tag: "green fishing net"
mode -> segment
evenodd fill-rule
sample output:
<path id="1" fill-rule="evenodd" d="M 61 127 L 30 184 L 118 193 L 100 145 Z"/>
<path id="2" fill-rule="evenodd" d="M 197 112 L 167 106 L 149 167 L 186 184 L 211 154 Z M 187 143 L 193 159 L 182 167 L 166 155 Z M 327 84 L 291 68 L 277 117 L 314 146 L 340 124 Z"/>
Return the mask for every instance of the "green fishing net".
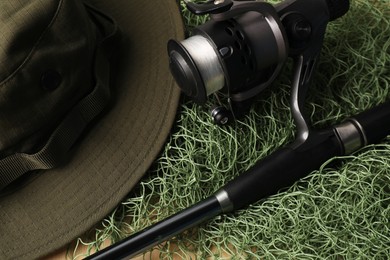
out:
<path id="1" fill-rule="evenodd" d="M 329 259 L 389 259 L 390 252 L 390 137 L 380 144 L 368 146 L 348 156 L 334 158 L 324 163 L 321 168 L 282 191 L 234 213 L 219 216 L 181 234 L 169 241 L 155 247 L 158 251 L 157 256 L 164 259 Z M 254 163 L 294 139 L 295 128 L 289 107 L 291 80 L 291 62 L 289 61 L 277 81 L 260 95 L 247 116 L 228 127 L 220 127 L 213 124 L 208 109 L 212 103 L 201 107 L 184 98 L 174 129 L 164 150 L 152 169 L 122 204 L 86 239 L 80 239 L 78 243 L 86 245 L 92 250 L 107 239 L 116 242 L 209 196 L 230 180 L 249 169 Z M 348 117 L 381 103 L 390 98 L 390 0 L 351 0 L 351 10 L 343 17 L 329 24 L 320 61 L 306 100 L 306 109 L 314 128 L 322 128 L 342 121 Z M 205 21 L 208 17 L 199 17 L 189 14 L 182 3 L 184 19 L 189 29 Z"/>

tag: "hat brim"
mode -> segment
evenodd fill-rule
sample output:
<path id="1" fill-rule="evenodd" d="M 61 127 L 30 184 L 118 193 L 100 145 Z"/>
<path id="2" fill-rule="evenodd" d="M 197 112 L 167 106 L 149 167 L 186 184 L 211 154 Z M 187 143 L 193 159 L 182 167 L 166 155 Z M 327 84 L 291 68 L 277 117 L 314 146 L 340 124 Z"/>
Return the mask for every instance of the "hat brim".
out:
<path id="1" fill-rule="evenodd" d="M 122 38 L 111 74 L 114 102 L 109 110 L 88 132 L 74 149 L 71 160 L 61 168 L 40 172 L 20 189 L 0 198 L 0 229 L 1 239 L 0 259 L 31 259 L 43 256 L 65 245 L 88 230 L 113 210 L 145 173 L 154 161 L 164 144 L 174 121 L 179 100 L 180 92 L 169 72 L 166 44 L 170 38 L 183 39 L 183 26 L 177 4 L 174 0 L 118 0 L 114 1 L 98 0 L 88 0 L 87 2 L 109 15 L 117 22 L 121 30 Z"/>

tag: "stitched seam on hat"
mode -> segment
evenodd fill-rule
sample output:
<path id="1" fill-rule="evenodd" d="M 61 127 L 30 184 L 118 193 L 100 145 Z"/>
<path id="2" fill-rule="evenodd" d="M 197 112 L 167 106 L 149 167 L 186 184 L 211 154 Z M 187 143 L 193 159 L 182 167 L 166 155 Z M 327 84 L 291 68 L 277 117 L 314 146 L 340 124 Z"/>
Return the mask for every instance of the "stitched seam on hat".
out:
<path id="1" fill-rule="evenodd" d="M 52 26 L 56 20 L 61 9 L 63 5 L 63 0 L 60 0 L 58 6 L 54 15 L 47 27 L 45 28 L 40 36 L 36 42 L 33 46 L 30 52 L 27 56 L 15 70 L 6 78 L 1 82 L 0 81 L 0 86 L 6 83 L 12 79 L 14 78 L 18 71 L 22 69 L 29 61 L 35 52 L 37 48 L 37 46 L 41 43 L 42 39 L 45 35 L 47 32 Z"/>

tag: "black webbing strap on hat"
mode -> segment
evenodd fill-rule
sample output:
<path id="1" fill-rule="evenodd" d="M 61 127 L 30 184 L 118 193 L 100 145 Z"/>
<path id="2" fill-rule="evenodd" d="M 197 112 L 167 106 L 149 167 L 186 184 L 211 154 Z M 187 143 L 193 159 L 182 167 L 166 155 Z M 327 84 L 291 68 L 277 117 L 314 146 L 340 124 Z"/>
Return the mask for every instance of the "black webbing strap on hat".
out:
<path id="1" fill-rule="evenodd" d="M 42 169 L 49 169 L 55 167 L 66 155 L 85 128 L 104 108 L 108 103 L 110 94 L 109 85 L 109 58 L 111 49 L 114 42 L 113 40 L 117 34 L 117 28 L 115 23 L 111 32 L 102 41 L 97 48 L 94 67 L 95 71 L 95 78 L 96 82 L 93 91 L 81 100 L 72 109 L 52 134 L 45 145 L 37 152 L 33 154 L 21 153 L 15 153 L 0 160 L 0 190 L 1 190 L 15 180 L 24 174 L 30 171 Z"/>

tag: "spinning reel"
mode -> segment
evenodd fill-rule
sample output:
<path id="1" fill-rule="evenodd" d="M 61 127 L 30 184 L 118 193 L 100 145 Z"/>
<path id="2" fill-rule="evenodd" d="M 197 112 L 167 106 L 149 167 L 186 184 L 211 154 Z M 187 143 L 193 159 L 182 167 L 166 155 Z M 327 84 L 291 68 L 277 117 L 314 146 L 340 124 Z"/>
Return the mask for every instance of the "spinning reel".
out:
<path id="1" fill-rule="evenodd" d="M 173 40 L 168 41 L 168 51 L 170 59 L 170 68 L 174 77 L 184 94 L 192 98 L 195 102 L 203 104 L 211 94 L 216 95 L 219 103 L 217 107 L 212 110 L 211 115 L 217 124 L 226 124 L 234 118 L 244 115 L 249 109 L 255 97 L 272 84 L 280 72 L 288 57 L 294 58 L 294 69 L 292 95 L 292 112 L 298 127 L 298 131 L 304 135 L 307 130 L 307 124 L 302 112 L 303 103 L 316 61 L 321 49 L 326 28 L 328 22 L 338 18 L 348 11 L 349 1 L 325 0 L 287 0 L 276 5 L 260 1 L 212 0 L 202 4 L 185 1 L 188 10 L 197 15 L 210 14 L 210 20 L 204 24 L 194 29 L 192 36 L 180 42 Z"/>

